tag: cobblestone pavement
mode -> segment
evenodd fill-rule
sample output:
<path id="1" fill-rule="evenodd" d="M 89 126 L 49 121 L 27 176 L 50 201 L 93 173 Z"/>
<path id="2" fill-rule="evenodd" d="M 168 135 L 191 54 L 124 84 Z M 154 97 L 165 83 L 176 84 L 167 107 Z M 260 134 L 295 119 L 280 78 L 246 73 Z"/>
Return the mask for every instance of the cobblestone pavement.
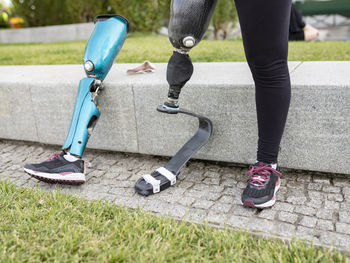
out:
<path id="1" fill-rule="evenodd" d="M 133 187 L 136 180 L 145 173 L 149 173 L 167 162 L 167 158 L 121 153 L 87 150 L 84 156 L 91 164 L 87 172 L 87 182 L 81 186 L 67 186 L 53 185 L 37 181 L 23 172 L 23 163 L 41 162 L 57 151 L 59 147 L 20 142 L 6 141 L 0 141 L 0 180 L 9 180 L 21 187 L 32 187 L 37 186 L 42 189 L 48 191 L 58 188 L 65 192 L 89 199 L 105 199 L 113 201 L 116 205 L 120 205 L 132 208 L 141 207 L 145 210 L 175 218 L 198 222 L 208 221 L 212 225 L 219 227 L 228 226 L 253 232 L 260 235 L 277 237 L 288 240 L 294 237 L 310 240 L 315 244 L 334 246 L 343 250 L 350 250 L 350 180 L 344 176 L 290 171 L 284 173 L 276 204 L 273 208 L 264 210 L 245 208 L 240 204 L 240 195 L 246 184 L 245 168 L 223 166 L 203 161 L 192 161 L 183 169 L 181 178 L 176 185 L 156 195 L 144 197 L 135 194 Z"/>

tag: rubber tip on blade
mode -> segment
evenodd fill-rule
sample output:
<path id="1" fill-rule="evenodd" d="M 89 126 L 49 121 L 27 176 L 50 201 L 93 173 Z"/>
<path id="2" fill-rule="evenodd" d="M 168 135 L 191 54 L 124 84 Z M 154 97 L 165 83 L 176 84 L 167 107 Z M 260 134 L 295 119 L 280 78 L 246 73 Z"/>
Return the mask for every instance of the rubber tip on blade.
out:
<path id="1" fill-rule="evenodd" d="M 169 107 L 165 105 L 160 105 L 157 107 L 157 111 L 169 114 L 175 114 L 179 113 L 179 108 L 175 108 Z"/>

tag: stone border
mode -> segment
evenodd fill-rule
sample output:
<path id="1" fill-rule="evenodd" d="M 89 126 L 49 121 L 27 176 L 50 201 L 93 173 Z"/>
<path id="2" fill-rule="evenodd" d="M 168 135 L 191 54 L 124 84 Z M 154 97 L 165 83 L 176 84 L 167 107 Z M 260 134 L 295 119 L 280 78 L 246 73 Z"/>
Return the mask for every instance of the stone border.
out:
<path id="1" fill-rule="evenodd" d="M 94 23 L 81 23 L 79 24 L 60 25 L 52 26 L 37 27 L 18 29 L 0 30 L 0 43 L 22 43 L 45 42 L 73 41 L 84 40 L 88 40 L 94 28 Z"/>
<path id="2" fill-rule="evenodd" d="M 350 62 L 290 62 L 293 95 L 285 133 L 281 146 L 280 165 L 288 168 L 337 173 L 350 174 L 350 74 Z M 165 78 L 166 64 L 160 62 L 156 73 L 130 76 L 126 75 L 126 70 L 136 64 L 118 64 L 113 67 L 105 82 L 105 89 L 99 98 L 102 114 L 88 147 L 98 149 L 166 156 L 171 156 L 195 132 L 197 125 L 197 120 L 184 116 L 170 116 L 156 112 L 155 107 L 164 101 L 167 91 L 167 84 Z M 0 104 L 0 138 L 31 141 L 61 145 L 68 130 L 79 80 L 85 76 L 81 65 L 62 65 L 58 66 L 0 66 L 0 96 L 3 100 Z M 181 95 L 181 106 L 205 115 L 213 121 L 214 133 L 209 143 L 197 154 L 195 158 L 227 162 L 246 163 L 254 162 L 256 148 L 257 134 L 254 94 L 254 87 L 250 72 L 246 63 L 195 63 L 195 74 Z"/>

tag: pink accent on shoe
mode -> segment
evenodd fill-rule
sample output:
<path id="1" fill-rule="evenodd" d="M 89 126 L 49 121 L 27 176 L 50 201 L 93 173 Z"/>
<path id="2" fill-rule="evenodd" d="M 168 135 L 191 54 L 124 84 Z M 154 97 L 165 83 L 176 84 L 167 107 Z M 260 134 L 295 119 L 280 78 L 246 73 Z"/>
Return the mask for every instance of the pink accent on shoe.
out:
<path id="1" fill-rule="evenodd" d="M 243 205 L 247 207 L 251 207 L 255 208 L 255 205 L 253 201 L 251 200 L 245 200 Z"/>
<path id="2" fill-rule="evenodd" d="M 51 161 L 59 157 L 61 155 L 59 154 L 55 154 L 53 155 L 47 159 L 47 161 Z"/>
<path id="3" fill-rule="evenodd" d="M 251 176 L 250 181 L 249 183 L 254 186 L 260 187 L 264 187 L 265 183 L 269 180 L 271 172 L 273 172 L 278 175 L 279 178 L 282 174 L 276 170 L 272 168 L 268 165 L 263 165 L 262 161 L 261 163 L 260 161 L 259 166 L 256 166 L 252 165 L 247 172 L 247 176 Z"/>
<path id="4" fill-rule="evenodd" d="M 62 172 L 64 173 L 59 173 L 59 175 L 63 175 L 64 176 L 65 175 L 72 174 L 72 172 Z"/>

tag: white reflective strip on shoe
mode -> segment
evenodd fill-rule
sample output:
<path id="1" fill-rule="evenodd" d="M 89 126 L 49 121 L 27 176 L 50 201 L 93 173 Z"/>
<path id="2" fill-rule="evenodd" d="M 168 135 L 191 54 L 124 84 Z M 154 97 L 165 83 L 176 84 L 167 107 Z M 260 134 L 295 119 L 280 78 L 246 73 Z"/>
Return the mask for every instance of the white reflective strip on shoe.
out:
<path id="1" fill-rule="evenodd" d="M 163 167 L 161 167 L 156 170 L 156 171 L 160 173 L 162 175 L 166 177 L 171 183 L 171 185 L 174 185 L 176 182 L 176 176 L 171 172 L 165 168 Z"/>
<path id="2" fill-rule="evenodd" d="M 143 175 L 143 177 L 146 182 L 151 184 L 153 188 L 153 193 L 157 193 L 160 192 L 160 183 L 161 181 L 156 179 L 152 176 L 149 174 L 145 174 L 147 175 Z"/>
<path id="3" fill-rule="evenodd" d="M 68 181 L 79 181 L 84 182 L 86 181 L 85 176 L 83 173 L 71 173 L 63 175 L 61 174 L 50 173 L 46 173 L 34 171 L 30 169 L 24 168 L 25 172 L 26 172 L 32 175 L 37 176 L 44 178 L 53 180 Z"/>

